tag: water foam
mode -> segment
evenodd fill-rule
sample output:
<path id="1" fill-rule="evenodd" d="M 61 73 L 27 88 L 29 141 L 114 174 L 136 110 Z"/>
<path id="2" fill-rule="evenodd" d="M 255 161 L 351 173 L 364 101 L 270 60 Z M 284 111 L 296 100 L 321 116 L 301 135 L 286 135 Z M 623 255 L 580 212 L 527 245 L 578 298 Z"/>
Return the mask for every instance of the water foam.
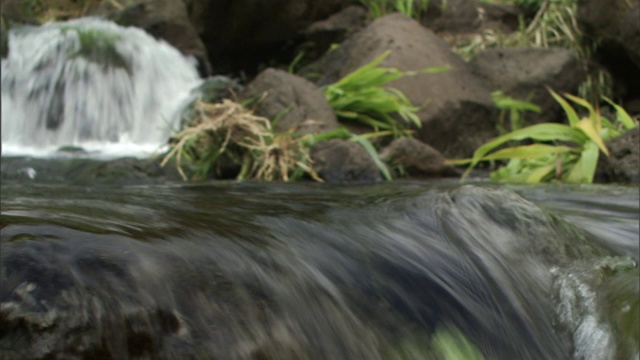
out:
<path id="1" fill-rule="evenodd" d="M 118 155 L 133 155 L 148 154 L 163 145 L 179 123 L 179 110 L 188 99 L 191 90 L 201 82 L 194 64 L 169 45 L 153 38 L 140 29 L 121 27 L 109 21 L 92 18 L 84 18 L 66 22 L 46 24 L 40 27 L 19 28 L 9 33 L 9 55 L 2 63 L 2 155 L 21 155 L 46 156 L 63 146 L 78 146 L 90 152 Z"/>

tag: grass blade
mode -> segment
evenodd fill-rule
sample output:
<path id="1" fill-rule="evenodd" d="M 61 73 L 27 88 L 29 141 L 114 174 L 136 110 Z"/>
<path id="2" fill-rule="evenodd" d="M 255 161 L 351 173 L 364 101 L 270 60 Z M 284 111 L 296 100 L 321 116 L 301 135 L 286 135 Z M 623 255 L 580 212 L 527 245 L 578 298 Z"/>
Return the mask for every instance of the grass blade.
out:
<path id="1" fill-rule="evenodd" d="M 547 88 L 550 93 L 554 98 L 561 106 L 565 112 L 567 116 L 569 123 L 572 127 L 576 126 L 580 120 L 574 108 L 564 99 L 554 91 L 550 88 Z"/>
<path id="2" fill-rule="evenodd" d="M 364 147 L 367 152 L 371 157 L 378 168 L 383 175 L 386 180 L 392 180 L 392 177 L 386 165 L 382 161 L 379 157 L 377 151 L 368 139 L 364 137 L 355 134 L 351 136 L 352 140 L 358 143 Z"/>

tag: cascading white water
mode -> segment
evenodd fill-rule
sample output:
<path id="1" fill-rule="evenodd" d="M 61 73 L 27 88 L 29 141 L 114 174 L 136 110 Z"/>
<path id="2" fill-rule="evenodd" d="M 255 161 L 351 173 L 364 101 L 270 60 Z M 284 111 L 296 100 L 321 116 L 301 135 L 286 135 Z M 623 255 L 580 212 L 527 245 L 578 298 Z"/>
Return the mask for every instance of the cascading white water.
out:
<path id="1" fill-rule="evenodd" d="M 2 62 L 2 155 L 48 155 L 62 146 L 76 146 L 103 154 L 143 154 L 156 150 L 165 143 L 179 122 L 179 110 L 189 96 L 190 91 L 201 82 L 194 64 L 169 45 L 153 38 L 140 29 L 121 27 L 109 21 L 92 18 L 84 18 L 66 22 L 46 24 L 40 27 L 14 29 L 9 35 L 9 54 Z"/>

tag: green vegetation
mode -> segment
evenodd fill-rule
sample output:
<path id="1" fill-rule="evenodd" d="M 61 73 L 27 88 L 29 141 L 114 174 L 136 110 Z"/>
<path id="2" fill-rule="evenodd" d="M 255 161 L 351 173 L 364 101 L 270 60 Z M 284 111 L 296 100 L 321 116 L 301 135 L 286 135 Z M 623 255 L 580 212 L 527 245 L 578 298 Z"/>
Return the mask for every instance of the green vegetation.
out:
<path id="1" fill-rule="evenodd" d="M 543 123 L 512 131 L 487 143 L 476 150 L 472 159 L 450 161 L 450 164 L 471 164 L 463 176 L 463 180 L 477 164 L 482 161 L 508 160 L 507 165 L 491 173 L 492 180 L 504 182 L 535 183 L 553 181 L 560 181 L 572 183 L 592 183 L 600 151 L 608 156 L 608 150 L 603 142 L 620 135 L 623 131 L 636 127 L 636 123 L 623 108 L 615 104 L 608 98 L 603 99 L 616 110 L 616 119 L 611 121 L 602 116 L 599 110 L 583 99 L 567 94 L 562 97 L 550 89 L 551 94 L 562 107 L 570 124 Z M 500 148 L 506 143 L 531 139 L 533 144 Z M 565 98 L 587 111 L 588 115 L 582 118 Z"/>
<path id="2" fill-rule="evenodd" d="M 189 117 L 183 129 L 174 136 L 170 145 L 170 151 L 165 155 L 161 165 L 165 166 L 170 160 L 175 159 L 176 165 L 183 179 L 203 179 L 213 176 L 227 177 L 230 171 L 236 179 L 253 179 L 291 181 L 307 176 L 317 181 L 322 181 L 310 165 L 309 149 L 315 142 L 333 139 L 347 139 L 361 145 L 372 158 L 382 174 L 388 181 L 392 178 L 387 166 L 381 160 L 372 139 L 390 136 L 407 136 L 411 133 L 403 128 L 406 122 L 420 127 L 420 121 L 415 113 L 418 109 L 399 91 L 381 87 L 391 81 L 405 76 L 443 71 L 443 68 L 426 69 L 416 72 L 405 72 L 395 69 L 377 67 L 390 54 L 387 52 L 335 83 L 324 88 L 325 95 L 339 118 L 348 121 L 358 121 L 371 127 L 372 132 L 365 134 L 353 134 L 344 127 L 321 134 L 309 135 L 296 134 L 295 129 L 282 133 L 275 133 L 273 128 L 278 119 L 271 119 L 255 116 L 241 104 L 226 100 L 221 103 L 210 103 L 200 100 L 195 101 L 184 112 Z M 188 163 L 188 174 L 183 167 L 183 159 Z M 395 116 L 399 117 L 404 123 L 397 121 Z"/>
<path id="3" fill-rule="evenodd" d="M 559 0 L 529 1 L 521 0 L 519 1 L 508 1 L 524 8 L 537 10 L 534 17 L 528 22 L 521 16 L 519 30 L 513 33 L 505 34 L 495 31 L 489 30 L 465 39 L 459 43 L 454 45 L 454 51 L 466 59 L 472 58 L 476 54 L 488 48 L 501 47 L 518 47 L 525 46 L 548 47 L 561 47 L 574 50 L 580 56 L 587 55 L 588 51 L 582 44 L 582 37 L 576 21 L 577 0 Z"/>
<path id="4" fill-rule="evenodd" d="M 505 126 L 507 113 L 509 114 L 510 126 L 510 130 L 516 130 L 521 128 L 527 111 L 530 112 L 540 113 L 540 107 L 528 101 L 518 100 L 506 95 L 500 91 L 496 91 L 491 94 L 497 108 L 501 110 L 501 111 L 498 123 L 498 131 L 501 135 L 507 133 L 507 127 Z"/>
<path id="5" fill-rule="evenodd" d="M 430 343 L 415 339 L 406 340 L 391 352 L 383 358 L 390 360 L 483 360 L 484 356 L 459 330 L 449 327 L 440 327 L 434 333 Z"/>
<path id="6" fill-rule="evenodd" d="M 399 12 L 408 17 L 419 19 L 426 11 L 429 5 L 430 0 L 359 0 L 369 11 L 373 18 L 378 18 L 383 16 L 392 12 Z"/>
<path id="7" fill-rule="evenodd" d="M 530 19 L 521 16 L 519 29 L 515 32 L 506 34 L 492 29 L 486 29 L 481 33 L 466 37 L 457 37 L 453 45 L 453 50 L 467 60 L 472 58 L 477 54 L 489 48 L 532 47 L 560 47 L 572 50 L 581 62 L 582 66 L 588 74 L 584 82 L 580 87 L 578 95 L 592 103 L 598 102 L 602 96 L 612 97 L 612 82 L 608 74 L 600 70 L 592 71 L 589 66 L 589 57 L 595 50 L 595 44 L 588 43 L 584 38 L 578 26 L 577 15 L 577 0 L 489 0 L 485 2 L 496 3 L 506 3 L 518 5 L 527 12 L 534 14 Z"/>
<path id="8" fill-rule="evenodd" d="M 395 80 L 408 76 L 413 76 L 423 73 L 436 73 L 444 71 L 449 67 L 426 68 L 419 71 L 404 72 L 394 68 L 379 67 L 380 63 L 391 53 L 387 51 L 379 56 L 369 63 L 349 74 L 337 82 L 328 86 L 323 89 L 325 96 L 339 118 L 345 121 L 356 121 L 368 125 L 375 131 L 391 131 L 395 137 L 406 135 L 405 124 L 410 123 L 417 127 L 421 125 L 420 121 L 416 114 L 419 109 L 403 94 L 398 90 L 390 88 L 384 88 L 383 86 Z M 399 122 L 394 116 L 399 116 L 403 122 Z"/>
<path id="9" fill-rule="evenodd" d="M 70 26 L 64 26 L 59 29 L 64 33 L 75 32 L 78 40 L 78 46 L 68 50 L 69 59 L 80 57 L 96 64 L 102 65 L 105 69 L 110 66 L 124 69 L 128 72 L 131 72 L 131 66 L 128 62 L 117 50 L 117 43 L 120 38 L 117 34 L 107 31 L 92 29 L 82 29 L 78 27 Z"/>

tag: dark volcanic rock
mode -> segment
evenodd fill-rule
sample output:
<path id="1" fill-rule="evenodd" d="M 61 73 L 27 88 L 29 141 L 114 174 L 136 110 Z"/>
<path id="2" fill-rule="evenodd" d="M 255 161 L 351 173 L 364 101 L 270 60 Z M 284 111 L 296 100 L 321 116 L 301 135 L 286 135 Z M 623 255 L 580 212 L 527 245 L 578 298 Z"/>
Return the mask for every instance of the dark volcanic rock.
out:
<path id="1" fill-rule="evenodd" d="M 565 92 L 576 95 L 579 86 L 584 79 L 585 73 L 573 52 L 567 49 L 555 48 L 508 48 L 506 49 L 491 49 L 477 55 L 470 63 L 473 73 L 486 80 L 492 90 L 499 90 L 516 99 L 523 100 L 527 99 L 531 96 L 530 101 L 541 107 L 541 114 L 527 113 L 527 119 L 534 123 L 564 121 L 564 114 L 561 108 L 548 92 L 546 86 L 559 93 Z"/>
<path id="2" fill-rule="evenodd" d="M 201 36 L 209 53 L 214 72 L 219 73 L 235 72 L 242 70 L 251 72 L 258 64 L 278 55 L 282 46 L 297 37 L 297 33 L 317 20 L 323 19 L 349 5 L 349 2 L 342 0 L 237 0 L 231 1 L 209 0 L 184 0 L 193 24 Z"/>
<path id="3" fill-rule="evenodd" d="M 394 140 L 380 153 L 380 158 L 392 167 L 398 165 L 402 166 L 409 176 L 416 177 L 430 177 L 453 176 L 459 175 L 455 169 L 445 164 L 445 159 L 442 154 L 430 146 L 412 138 L 403 137 Z"/>
<path id="4" fill-rule="evenodd" d="M 337 49 L 329 53 L 317 63 L 304 70 L 308 73 L 320 73 L 324 76 L 319 80 L 320 84 L 332 83 L 390 49 L 391 53 L 384 61 L 381 66 L 397 68 L 404 71 L 414 71 L 429 67 L 449 65 L 450 70 L 439 74 L 424 74 L 402 78 L 388 85 L 401 91 L 415 104 L 424 106 L 418 114 L 423 126 L 416 132 L 416 138 L 432 146 L 448 157 L 469 157 L 477 147 L 496 135 L 495 123 L 498 116 L 490 95 L 490 91 L 483 81 L 472 74 L 468 65 L 461 58 L 451 51 L 448 45 L 431 31 L 423 27 L 419 23 L 400 14 L 393 14 L 378 19 L 363 30 L 346 41 Z"/>
<path id="5" fill-rule="evenodd" d="M 608 158 L 603 154 L 601 154 L 598 162 L 598 166 L 595 177 L 596 182 L 638 183 L 640 183 L 640 127 L 636 128 L 626 132 L 620 136 L 609 141 L 606 144 L 611 154 Z"/>
<path id="6" fill-rule="evenodd" d="M 265 117 L 273 121 L 278 119 L 275 128 L 276 132 L 285 132 L 291 130 L 303 134 L 324 132 L 335 129 L 338 125 L 336 117 L 324 95 L 318 87 L 305 79 L 281 70 L 269 68 L 260 73 L 246 88 L 240 96 L 242 100 L 253 99 L 258 99 L 253 111 L 256 115 Z"/>
<path id="7" fill-rule="evenodd" d="M 320 142 L 313 145 L 311 151 L 311 157 L 313 161 L 313 168 L 323 180 L 334 183 L 351 182 L 376 182 L 381 180 L 381 174 L 374 161 L 364 148 L 359 144 L 348 140 L 336 139 Z"/>
<path id="8" fill-rule="evenodd" d="M 612 0 L 608 1 L 590 0 L 578 1 L 577 19 L 587 38 L 597 45 L 597 50 L 594 57 L 601 63 L 613 74 L 616 81 L 623 86 L 623 93 L 629 98 L 640 98 L 640 0 Z"/>
<path id="9" fill-rule="evenodd" d="M 361 6 L 354 5 L 346 8 L 328 18 L 316 22 L 311 25 L 301 33 L 300 45 L 298 45 L 293 56 L 304 53 L 303 59 L 308 62 L 316 60 L 326 52 L 334 44 L 343 42 L 347 36 L 365 27 L 367 19 L 369 15 L 366 9 Z"/>

